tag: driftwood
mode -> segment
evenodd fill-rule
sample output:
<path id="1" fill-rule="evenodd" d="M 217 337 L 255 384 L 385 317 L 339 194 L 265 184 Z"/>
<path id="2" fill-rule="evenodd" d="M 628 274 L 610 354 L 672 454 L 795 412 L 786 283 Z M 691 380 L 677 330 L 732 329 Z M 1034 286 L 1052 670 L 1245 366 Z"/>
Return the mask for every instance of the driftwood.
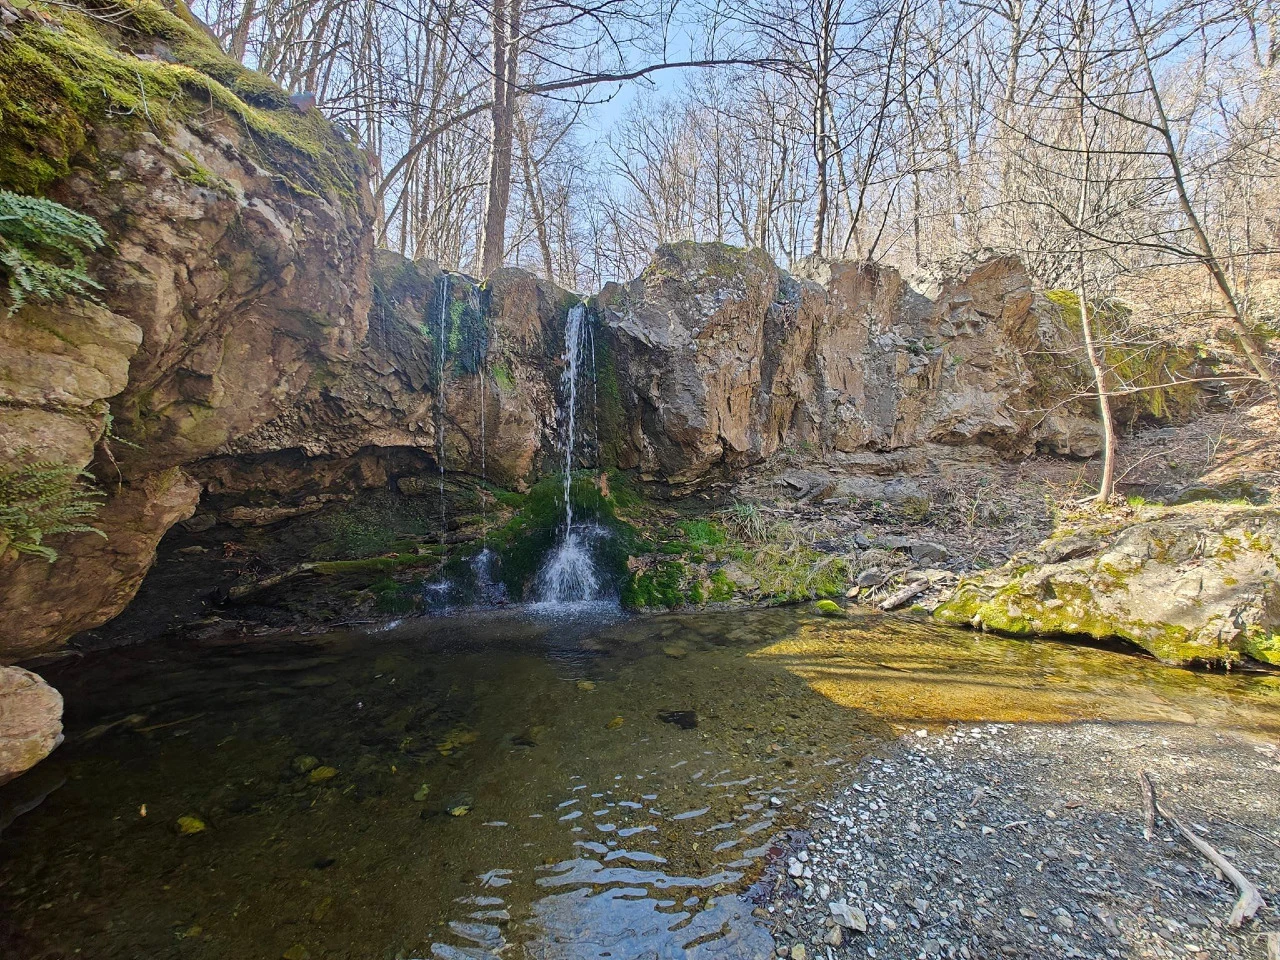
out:
<path id="1" fill-rule="evenodd" d="M 931 581 L 925 580 L 920 580 L 907 585 L 896 591 L 879 604 L 879 608 L 883 611 L 890 611 L 902 606 L 910 600 L 929 589 Z"/>
<path id="2" fill-rule="evenodd" d="M 1143 833 L 1144 840 L 1149 841 L 1153 840 L 1155 835 L 1155 816 L 1154 789 L 1145 771 L 1141 771 L 1140 780 L 1143 788 L 1142 795 L 1145 814 L 1145 823 Z"/>
<path id="3" fill-rule="evenodd" d="M 1239 895 L 1229 918 L 1230 926 L 1240 927 L 1244 921 L 1254 916 L 1265 904 L 1258 889 L 1233 865 L 1211 845 L 1185 826 L 1167 806 L 1161 804 L 1157 798 L 1148 773 L 1144 771 L 1139 775 L 1143 790 L 1152 810 L 1176 829 L 1183 839 L 1209 860 L 1237 889 Z"/>
<path id="4" fill-rule="evenodd" d="M 292 579 L 312 573 L 315 567 L 315 563 L 302 563 L 276 574 L 271 575 L 249 583 L 232 586 L 226 592 L 226 600 L 234 602 Z"/>

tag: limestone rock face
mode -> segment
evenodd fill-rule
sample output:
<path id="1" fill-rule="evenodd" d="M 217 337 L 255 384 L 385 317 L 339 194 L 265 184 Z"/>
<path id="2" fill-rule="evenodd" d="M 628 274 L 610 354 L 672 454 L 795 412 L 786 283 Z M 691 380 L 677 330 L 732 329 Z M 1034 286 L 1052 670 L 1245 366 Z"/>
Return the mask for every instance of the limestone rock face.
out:
<path id="1" fill-rule="evenodd" d="M 41 114 L 0 112 L 0 185 L 44 194 L 101 222 L 109 241 L 91 263 L 99 302 L 30 304 L 0 322 L 0 453 L 6 466 L 43 460 L 93 469 L 109 498 L 96 522 L 108 539 L 85 533 L 50 538 L 61 557 L 53 566 L 41 557 L 0 556 L 0 663 L 46 650 L 118 613 L 133 595 L 165 530 L 194 509 L 200 488 L 181 470 L 292 407 L 295 397 L 318 378 L 340 376 L 365 338 L 368 315 L 372 209 L 366 157 L 316 113 L 300 114 L 277 87 L 222 55 L 178 2 L 173 11 L 128 0 L 100 27 L 68 10 L 66 23 L 51 22 L 62 14 L 6 17 L 2 42 L 17 54 L 6 66 L 39 56 L 49 71 L 0 76 L 0 88 L 41 104 Z M 113 105 L 109 76 L 118 74 L 167 91 L 149 99 L 149 116 Z M 55 69 L 66 72 L 56 90 L 40 87 Z M 66 92 L 76 83 L 91 92 L 75 98 Z"/>
<path id="2" fill-rule="evenodd" d="M 962 581 L 953 594 L 933 612 L 940 621 L 1018 635 L 1060 634 L 1127 639 L 1169 663 L 1234 661 L 1244 655 L 1280 665 L 1280 508 L 1200 503 L 1177 507 L 1144 507 L 1129 519 L 1103 518 L 1066 527 L 1029 554 L 1013 558 L 1006 566 Z"/>
<path id="3" fill-rule="evenodd" d="M 913 289 L 892 269 L 847 262 L 808 262 L 792 278 L 778 270 L 764 254 L 720 245 L 683 243 L 663 246 L 641 277 L 626 286 L 610 285 L 599 298 L 616 375 L 622 427 L 616 454 L 620 463 L 672 484 L 691 483 L 712 472 L 746 466 L 787 447 L 830 453 L 899 449 L 927 443 L 982 444 L 1010 454 L 1028 453 L 1043 441 L 1057 452 L 1087 455 L 1097 449 L 1090 431 L 1074 420 L 1047 424 L 1036 395 L 1036 358 L 1045 359 L 1067 336 L 1055 309 L 1037 297 L 1022 266 L 1012 258 L 989 259 L 925 295 Z"/>
<path id="4" fill-rule="evenodd" d="M 61 694 L 35 674 L 21 667 L 0 667 L 0 785 L 24 772 L 48 755 L 63 739 L 61 718 L 63 705 Z"/>

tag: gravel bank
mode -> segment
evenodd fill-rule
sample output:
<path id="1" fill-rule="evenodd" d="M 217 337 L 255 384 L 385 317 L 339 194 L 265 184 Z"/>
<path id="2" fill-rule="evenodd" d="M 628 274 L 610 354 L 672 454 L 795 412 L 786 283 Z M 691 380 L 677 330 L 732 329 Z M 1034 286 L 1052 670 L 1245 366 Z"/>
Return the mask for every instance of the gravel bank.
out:
<path id="1" fill-rule="evenodd" d="M 812 832 L 779 858 L 773 873 L 756 886 L 757 914 L 772 925 L 780 957 L 803 958 L 1120 958 L 1268 957 L 1266 932 L 1280 929 L 1280 755 L 1276 744 L 1204 727 L 1151 724 L 1084 723 L 1067 725 L 966 725 L 941 732 L 915 731 L 859 765 L 855 780 L 825 805 L 816 806 Z M 1164 801 L 1258 885 L 1269 905 L 1240 931 L 1227 926 L 1236 891 L 1161 821 L 1152 842 L 1143 840 L 1144 813 L 1138 776 L 1148 769 Z"/>

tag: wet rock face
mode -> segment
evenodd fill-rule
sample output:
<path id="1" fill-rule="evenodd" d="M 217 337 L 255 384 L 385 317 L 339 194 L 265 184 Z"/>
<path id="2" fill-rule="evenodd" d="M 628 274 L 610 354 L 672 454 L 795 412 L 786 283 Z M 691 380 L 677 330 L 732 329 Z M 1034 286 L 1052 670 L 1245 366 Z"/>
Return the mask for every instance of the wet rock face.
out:
<path id="1" fill-rule="evenodd" d="M 1064 527 L 1028 555 L 1016 557 L 1003 567 L 965 580 L 933 614 L 943 622 L 1020 635 L 1069 634 L 1129 640 L 1166 662 L 1184 664 L 1196 661 L 1230 662 L 1245 656 L 1280 665 L 1280 509 L 1200 503 L 1179 507 L 1143 507 L 1130 518 L 1105 517 Z"/>
<path id="2" fill-rule="evenodd" d="M 929 442 L 985 445 L 1013 454 L 1026 454 L 1044 442 L 1057 452 L 1087 455 L 1097 448 L 1091 431 L 1069 417 L 1047 425 L 1037 402 L 1033 357 L 1050 351 L 1067 337 L 1056 311 L 1038 299 L 1020 263 L 1007 257 L 990 260 L 925 295 L 913 289 L 892 269 L 844 262 L 803 264 L 795 279 L 779 271 L 765 255 L 720 245 L 683 243 L 663 247 L 641 277 L 626 286 L 610 285 L 599 298 L 616 375 L 617 400 L 623 412 L 617 457 L 620 464 L 673 484 L 694 482 L 708 474 L 757 462 L 786 447 L 830 453 L 899 449 Z"/>
<path id="3" fill-rule="evenodd" d="M 368 334 L 350 362 L 336 376 L 311 384 L 285 413 L 220 449 L 221 459 L 297 450 L 312 458 L 364 458 L 378 450 L 420 451 L 436 463 L 442 430 L 445 469 L 481 477 L 507 487 L 521 487 L 554 464 L 545 462 L 555 451 L 558 381 L 565 312 L 572 296 L 520 269 L 499 270 L 482 286 L 462 275 L 444 274 L 429 261 L 411 262 L 387 250 L 375 255 Z M 299 460 L 292 486 L 299 492 L 312 485 L 311 463 Z M 288 477 L 277 473 L 272 486 L 282 498 L 293 497 Z M 237 481 L 222 470 L 218 493 L 235 493 Z M 439 389 L 441 370 L 439 348 L 444 342 L 443 391 Z M 355 484 L 349 490 L 381 485 L 376 482 Z"/>
<path id="4" fill-rule="evenodd" d="M 62 696 L 37 675 L 21 667 L 0 667 L 0 784 L 6 783 L 36 764 L 63 741 L 61 717 L 63 705 Z"/>

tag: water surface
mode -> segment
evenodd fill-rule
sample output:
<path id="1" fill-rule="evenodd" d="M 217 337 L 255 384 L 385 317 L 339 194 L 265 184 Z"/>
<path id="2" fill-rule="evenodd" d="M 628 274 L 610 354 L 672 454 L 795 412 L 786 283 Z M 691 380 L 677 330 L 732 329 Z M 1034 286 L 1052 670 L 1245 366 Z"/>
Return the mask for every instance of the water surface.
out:
<path id="1" fill-rule="evenodd" d="M 592 606 L 575 619 L 529 608 L 411 622 L 382 632 L 254 638 L 209 629 L 200 637 L 85 656 L 44 671 L 66 696 L 68 742 L 35 771 L 0 789 L 0 954 L 40 958 L 380 958 L 520 956 L 539 958 L 767 957 L 774 947 L 739 896 L 787 827 L 804 825 L 807 805 L 877 744 L 905 729 L 963 720 L 1158 719 L 1280 733 L 1280 678 L 1196 675 L 1115 651 L 996 639 L 889 618 L 820 619 L 796 610 L 688 614 L 625 621 Z"/>

